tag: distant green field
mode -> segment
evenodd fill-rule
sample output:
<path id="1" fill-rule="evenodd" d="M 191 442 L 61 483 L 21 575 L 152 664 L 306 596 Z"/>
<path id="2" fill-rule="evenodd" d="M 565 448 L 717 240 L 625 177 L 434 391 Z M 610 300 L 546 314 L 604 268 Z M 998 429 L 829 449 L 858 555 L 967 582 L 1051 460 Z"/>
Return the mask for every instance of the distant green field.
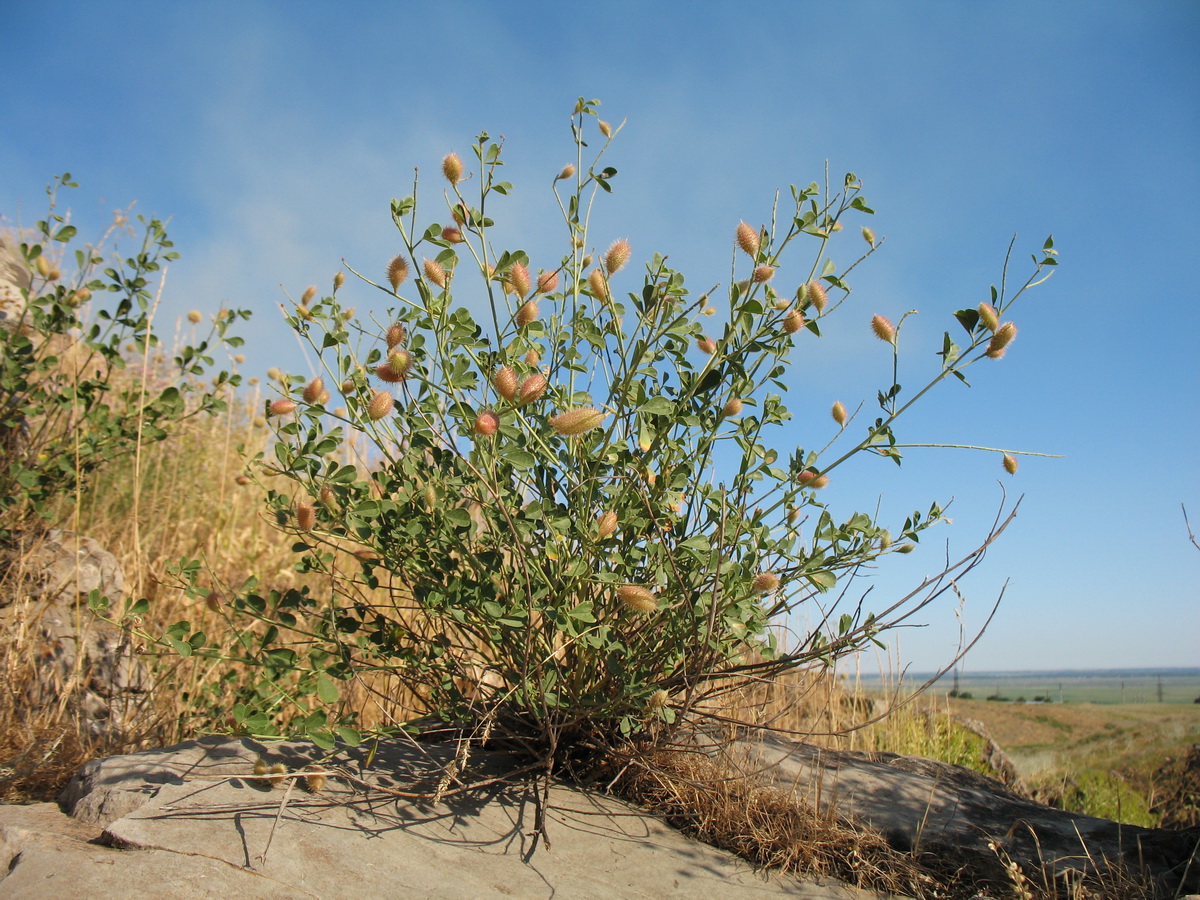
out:
<path id="1" fill-rule="evenodd" d="M 1132 670 L 1051 670 L 1032 672 L 963 672 L 956 681 L 959 692 L 967 692 L 976 700 L 998 697 L 1011 701 L 1032 701 L 1036 698 L 1047 698 L 1054 702 L 1111 704 L 1128 703 L 1191 703 L 1200 696 L 1200 669 Z M 930 690 L 935 695 L 945 695 L 956 687 L 954 675 L 950 672 Z M 863 688 L 869 691 L 877 689 L 885 679 L 864 675 L 861 679 Z M 914 687 L 924 681 L 926 676 L 910 673 L 905 678 L 905 683 Z"/>

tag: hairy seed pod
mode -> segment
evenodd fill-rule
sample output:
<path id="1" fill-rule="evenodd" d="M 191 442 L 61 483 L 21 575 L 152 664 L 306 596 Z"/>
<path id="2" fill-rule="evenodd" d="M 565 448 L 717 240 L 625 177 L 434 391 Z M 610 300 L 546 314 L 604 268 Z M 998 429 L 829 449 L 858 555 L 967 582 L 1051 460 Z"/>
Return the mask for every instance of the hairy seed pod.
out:
<path id="1" fill-rule="evenodd" d="M 622 604 L 631 611 L 642 614 L 650 614 L 658 609 L 658 599 L 653 592 L 643 587 L 632 585 L 625 585 L 617 588 L 617 595 Z"/>
<path id="2" fill-rule="evenodd" d="M 832 418 L 839 426 L 844 427 L 848 419 L 847 411 L 844 405 L 841 401 L 836 401 L 833 405 L 831 411 Z"/>
<path id="3" fill-rule="evenodd" d="M 886 317 L 877 314 L 873 316 L 871 323 L 871 327 L 874 334 L 881 340 L 895 345 L 896 335 L 896 329 Z"/>
<path id="4" fill-rule="evenodd" d="M 576 171 L 574 164 L 569 164 L 564 167 L 556 177 L 555 180 L 565 180 L 573 177 Z"/>
<path id="5" fill-rule="evenodd" d="M 803 328 L 806 323 L 802 314 L 797 309 L 793 309 L 783 318 L 782 327 L 785 333 L 790 334 L 796 334 Z"/>
<path id="6" fill-rule="evenodd" d="M 208 610 L 215 612 L 220 612 L 222 605 L 220 595 L 216 590 L 212 590 L 205 596 L 205 604 Z"/>
<path id="7" fill-rule="evenodd" d="M 915 544 L 910 543 L 906 543 L 897 548 L 897 552 L 903 554 L 907 554 L 912 552 L 916 549 Z"/>
<path id="8" fill-rule="evenodd" d="M 345 282 L 345 277 L 344 272 L 338 271 L 333 278 L 333 288 L 335 292 L 343 286 Z"/>
<path id="9" fill-rule="evenodd" d="M 463 174 L 463 165 L 462 161 L 458 155 L 452 152 L 446 155 L 442 162 L 442 170 L 445 177 L 452 185 L 456 185 L 462 180 Z"/>
<path id="10" fill-rule="evenodd" d="M 332 511 L 336 506 L 336 496 L 332 488 L 327 484 L 321 487 L 318 494 L 318 498 L 322 504 Z"/>
<path id="11" fill-rule="evenodd" d="M 540 361 L 540 355 L 537 350 L 531 349 L 525 355 L 524 360 L 527 365 L 532 366 L 537 366 Z"/>
<path id="12" fill-rule="evenodd" d="M 434 486 L 426 484 L 422 490 L 422 501 L 425 508 L 428 512 L 432 512 L 436 509 L 438 500 L 438 492 Z"/>
<path id="13" fill-rule="evenodd" d="M 819 313 L 823 312 L 828 302 L 828 296 L 825 288 L 819 281 L 812 281 L 803 287 L 807 304 L 816 308 Z"/>
<path id="14" fill-rule="evenodd" d="M 518 327 L 525 327 L 538 319 L 540 310 L 537 303 L 532 300 L 527 300 L 517 311 L 516 322 Z"/>
<path id="15" fill-rule="evenodd" d="M 269 766 L 261 756 L 256 758 L 253 769 L 254 774 L 259 777 L 266 775 L 269 770 Z"/>
<path id="16" fill-rule="evenodd" d="M 517 261 L 510 267 L 507 278 L 506 283 L 518 298 L 522 298 L 529 294 L 531 287 L 531 278 L 527 267 Z"/>
<path id="17" fill-rule="evenodd" d="M 722 415 L 727 418 L 740 415 L 743 409 L 743 401 L 739 398 L 733 397 L 725 404 L 722 410 Z"/>
<path id="18" fill-rule="evenodd" d="M 490 410 L 484 410 L 478 414 L 473 425 L 473 432 L 478 435 L 483 436 L 490 436 L 495 434 L 499 428 L 500 422 L 499 416 L 494 412 Z"/>
<path id="19" fill-rule="evenodd" d="M 305 402 L 311 404 L 316 403 L 325 392 L 324 388 L 323 379 L 319 377 L 314 377 L 305 387 L 302 395 Z"/>
<path id="20" fill-rule="evenodd" d="M 378 421 L 388 415 L 392 410 L 394 406 L 394 399 L 392 394 L 385 390 L 379 390 L 374 395 L 368 405 L 367 410 L 367 414 L 370 419 L 374 421 Z"/>
<path id="21" fill-rule="evenodd" d="M 760 236 L 758 230 L 742 220 L 737 227 L 736 232 L 736 240 L 737 246 L 753 259 L 756 259 L 760 248 Z"/>
<path id="22" fill-rule="evenodd" d="M 1018 467 L 1018 460 L 1010 454 L 1005 453 L 1003 456 L 1002 464 L 1004 469 L 1008 474 L 1012 475 L 1016 474 Z"/>
<path id="23" fill-rule="evenodd" d="M 495 374 L 493 378 L 493 385 L 500 396 L 507 401 L 511 402 L 515 399 L 517 392 L 517 380 L 515 372 L 509 366 L 502 366 Z"/>
<path id="24" fill-rule="evenodd" d="M 1001 325 L 992 337 L 990 341 L 985 355 L 990 358 L 997 359 L 1003 356 L 1007 347 L 1015 337 L 1017 333 L 1017 329 L 1014 323 L 1010 321 Z"/>
<path id="25" fill-rule="evenodd" d="M 598 122 L 598 127 L 600 131 L 605 138 L 611 138 L 612 134 L 612 129 L 609 123 L 600 119 Z"/>
<path id="26" fill-rule="evenodd" d="M 248 476 L 243 474 L 236 477 L 234 482 L 240 486 L 246 486 L 251 484 L 252 479 Z"/>
<path id="27" fill-rule="evenodd" d="M 715 307 L 709 306 L 702 309 L 702 314 L 706 316 L 711 316 L 715 315 L 717 311 Z"/>
<path id="28" fill-rule="evenodd" d="M 774 572 L 765 572 L 757 574 L 752 582 L 752 589 L 757 592 L 762 593 L 769 593 L 778 589 L 781 583 L 779 578 Z"/>
<path id="29" fill-rule="evenodd" d="M 612 536 L 615 532 L 618 525 L 618 517 L 614 511 L 609 510 L 600 515 L 597 522 L 597 541 L 603 541 Z"/>
<path id="30" fill-rule="evenodd" d="M 376 368 L 375 373 L 382 380 L 389 383 L 396 383 L 402 381 L 411 371 L 414 361 L 413 353 L 405 349 L 397 348 L 390 351 L 385 362 Z"/>
<path id="31" fill-rule="evenodd" d="M 797 475 L 797 480 L 806 487 L 814 489 L 821 489 L 828 485 L 829 481 L 828 476 L 819 474 L 811 470 L 804 470 Z"/>
<path id="32" fill-rule="evenodd" d="M 874 248 L 875 242 L 875 234 L 871 228 L 867 226 L 863 226 L 861 231 L 863 239 Z"/>
<path id="33" fill-rule="evenodd" d="M 560 435 L 571 437 L 582 435 L 600 426 L 608 414 L 593 407 L 579 407 L 561 413 L 549 419 L 548 424 Z"/>
<path id="34" fill-rule="evenodd" d="M 51 271 L 51 265 L 45 256 L 39 256 L 36 258 L 35 267 L 39 275 L 44 278 L 49 279 L 49 274 Z"/>
<path id="35" fill-rule="evenodd" d="M 606 303 L 609 299 L 609 293 L 603 272 L 598 268 L 592 270 L 588 278 L 589 287 L 593 295 L 602 302 Z"/>
<path id="36" fill-rule="evenodd" d="M 91 295 L 91 290 L 85 286 L 80 288 L 69 295 L 67 299 L 68 304 L 73 307 L 78 307 L 87 301 Z"/>
<path id="37" fill-rule="evenodd" d="M 386 335 L 386 344 L 389 351 L 396 347 L 405 343 L 407 336 L 406 328 L 403 324 L 395 323 L 388 328 Z"/>
<path id="38" fill-rule="evenodd" d="M 697 347 L 706 354 L 711 355 L 715 353 L 717 349 L 717 345 L 714 340 L 706 336 L 705 336 L 697 340 Z"/>
<path id="39" fill-rule="evenodd" d="M 612 244 L 606 252 L 604 259 L 604 266 L 609 275 L 615 274 L 627 264 L 631 255 L 631 246 L 628 240 L 620 239 Z"/>
<path id="40" fill-rule="evenodd" d="M 756 283 L 765 283 L 769 281 L 774 277 L 775 271 L 775 267 L 764 264 L 756 267 L 752 274 L 751 280 Z"/>
<path id="41" fill-rule="evenodd" d="M 294 401 L 286 398 L 278 398 L 270 403 L 268 409 L 269 413 L 274 416 L 285 415 L 295 410 L 297 405 Z"/>
<path id="42" fill-rule="evenodd" d="M 890 531 L 885 528 L 878 533 L 880 549 L 884 551 L 888 550 L 892 545 L 893 540 Z"/>
<path id="43" fill-rule="evenodd" d="M 464 243 L 465 239 L 460 229 L 456 227 L 448 226 L 442 229 L 441 234 L 442 240 L 452 244 Z"/>
<path id="44" fill-rule="evenodd" d="M 304 776 L 305 785 L 309 793 L 319 793 L 325 788 L 327 775 L 319 773 L 311 773 Z"/>
<path id="45" fill-rule="evenodd" d="M 557 288 L 559 277 L 558 271 L 540 273 L 537 280 L 537 294 L 548 294 L 552 292 Z"/>
<path id="46" fill-rule="evenodd" d="M 799 507 L 794 507 L 789 509 L 786 516 L 787 525 L 795 525 L 799 520 L 801 515 L 801 511 Z"/>
<path id="47" fill-rule="evenodd" d="M 469 216 L 468 211 L 464 204 L 459 203 L 454 205 L 451 210 L 453 221 L 460 227 L 464 226 Z"/>
<path id="48" fill-rule="evenodd" d="M 312 530 L 316 523 L 316 514 L 315 507 L 310 503 L 306 502 L 302 502 L 297 504 L 295 512 L 298 527 L 304 531 L 308 531 Z"/>
<path id="49" fill-rule="evenodd" d="M 653 710 L 658 710 L 664 708 L 667 704 L 669 700 L 669 694 L 667 690 L 663 689 L 659 689 L 654 692 L 647 701 L 647 707 Z"/>
<path id="50" fill-rule="evenodd" d="M 313 315 L 311 311 L 307 306 L 299 305 L 296 309 L 296 314 L 298 318 L 304 321 L 310 321 L 313 319 Z"/>
<path id="51" fill-rule="evenodd" d="M 445 288 L 447 283 L 447 273 L 443 266 L 434 260 L 424 259 L 423 263 L 423 267 L 426 278 L 440 288 Z"/>
<path id="52" fill-rule="evenodd" d="M 999 315 L 997 310 L 990 304 L 985 301 L 980 303 L 978 307 L 979 319 L 989 331 L 994 333 L 999 327 Z"/>
<path id="53" fill-rule="evenodd" d="M 317 293 L 317 289 L 315 285 L 310 285 L 304 292 L 301 299 L 301 305 L 308 306 L 315 297 Z"/>
<path id="54" fill-rule="evenodd" d="M 519 405 L 525 405 L 540 400 L 547 390 L 548 382 L 546 376 L 540 373 L 534 373 L 522 380 L 516 391 L 516 400 Z"/>
<path id="55" fill-rule="evenodd" d="M 408 262 L 402 255 L 398 255 L 390 261 L 387 271 L 387 276 L 394 292 L 398 290 L 399 286 L 405 281 L 408 275 Z"/>
<path id="56" fill-rule="evenodd" d="M 197 310 L 191 310 L 187 315 L 188 321 L 193 324 L 198 324 L 202 319 L 202 314 Z"/>

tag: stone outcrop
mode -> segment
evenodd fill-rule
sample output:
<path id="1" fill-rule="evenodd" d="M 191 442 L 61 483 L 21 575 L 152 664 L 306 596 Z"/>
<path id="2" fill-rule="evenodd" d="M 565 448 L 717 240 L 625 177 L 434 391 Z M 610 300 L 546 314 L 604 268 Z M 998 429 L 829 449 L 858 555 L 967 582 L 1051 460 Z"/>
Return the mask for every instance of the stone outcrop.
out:
<path id="1" fill-rule="evenodd" d="M 125 594 L 125 576 L 115 557 L 90 538 L 56 530 L 29 540 L 27 545 L 0 550 L 0 633 L 18 636 L 25 646 L 14 648 L 36 660 L 37 676 L 24 686 L 25 709 L 31 713 L 65 699 L 92 737 L 125 734 L 137 704 L 152 685 L 146 666 L 135 657 L 126 634 L 96 618 L 86 607 L 90 593 L 96 590 L 116 605 Z"/>

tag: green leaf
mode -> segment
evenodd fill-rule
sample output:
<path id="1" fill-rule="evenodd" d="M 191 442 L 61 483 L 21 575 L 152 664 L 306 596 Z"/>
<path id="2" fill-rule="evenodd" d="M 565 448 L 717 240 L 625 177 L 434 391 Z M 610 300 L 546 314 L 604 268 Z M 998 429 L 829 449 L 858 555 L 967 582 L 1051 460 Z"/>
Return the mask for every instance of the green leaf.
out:
<path id="1" fill-rule="evenodd" d="M 504 460 L 512 465 L 514 468 L 523 470 L 533 468 L 537 461 L 533 454 L 523 450 L 513 449 L 506 449 L 504 452 Z"/>
<path id="2" fill-rule="evenodd" d="M 319 698 L 323 703 L 331 705 L 337 702 L 339 697 L 339 692 L 337 687 L 331 679 L 325 673 L 321 673 L 318 677 L 317 682 L 317 694 Z"/>
<path id="3" fill-rule="evenodd" d="M 814 572 L 806 573 L 810 581 L 819 591 L 823 593 L 828 591 L 835 587 L 837 580 L 836 576 L 832 571 L 824 570 Z"/>
<path id="4" fill-rule="evenodd" d="M 641 407 L 640 411 L 646 414 L 665 415 L 669 415 L 674 411 L 675 405 L 672 401 L 664 397 L 654 397 L 649 400 Z"/>

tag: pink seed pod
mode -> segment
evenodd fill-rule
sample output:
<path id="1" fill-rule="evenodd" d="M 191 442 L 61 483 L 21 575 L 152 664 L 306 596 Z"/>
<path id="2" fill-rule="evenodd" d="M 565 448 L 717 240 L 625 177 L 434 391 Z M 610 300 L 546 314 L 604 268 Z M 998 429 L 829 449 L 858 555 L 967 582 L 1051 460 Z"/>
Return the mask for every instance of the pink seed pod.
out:
<path id="1" fill-rule="evenodd" d="M 715 353 L 717 349 L 716 341 L 706 336 L 697 340 L 697 347 L 706 354 L 711 355 Z"/>
<path id="2" fill-rule="evenodd" d="M 308 306 L 315 297 L 317 293 L 317 289 L 315 285 L 307 287 L 302 296 L 301 305 Z"/>
<path id="3" fill-rule="evenodd" d="M 980 303 L 978 307 L 979 319 L 990 332 L 996 332 L 999 327 L 999 315 L 997 310 L 990 304 L 985 301 Z"/>
<path id="4" fill-rule="evenodd" d="M 402 345 L 406 342 L 407 334 L 405 326 L 399 323 L 395 323 L 388 328 L 385 339 L 387 347 L 389 351 L 398 346 Z"/>
<path id="5" fill-rule="evenodd" d="M 316 514 L 315 507 L 310 503 L 306 502 L 302 502 L 297 504 L 295 512 L 298 526 L 302 531 L 310 531 L 315 527 L 316 521 Z"/>
<path id="6" fill-rule="evenodd" d="M 448 278 L 447 273 L 443 266 L 434 260 L 426 259 L 423 262 L 423 268 L 427 279 L 439 287 L 445 289 Z"/>
<path id="7" fill-rule="evenodd" d="M 524 360 L 527 365 L 532 366 L 537 366 L 540 361 L 540 354 L 537 350 L 531 349 L 525 354 Z"/>
<path id="8" fill-rule="evenodd" d="M 823 312 L 828 302 L 828 298 L 826 290 L 820 282 L 814 280 L 802 286 L 797 293 L 797 298 L 806 306 L 810 305 L 816 308 L 819 313 Z"/>
<path id="9" fill-rule="evenodd" d="M 618 518 L 615 512 L 610 510 L 603 513 L 599 516 L 597 523 L 597 541 L 603 541 L 612 536 L 616 531 L 618 524 Z"/>
<path id="10" fill-rule="evenodd" d="M 398 348 L 390 351 L 386 361 L 375 369 L 376 376 L 387 383 L 397 383 L 403 380 L 408 375 L 412 368 L 414 359 L 412 353 L 407 350 Z"/>
<path id="11" fill-rule="evenodd" d="M 604 260 L 605 268 L 610 276 L 614 274 L 626 265 L 631 255 L 631 246 L 628 240 L 622 239 L 613 243 L 606 252 Z"/>
<path id="12" fill-rule="evenodd" d="M 311 404 L 318 402 L 322 395 L 328 393 L 325 392 L 322 378 L 316 377 L 309 382 L 304 389 L 302 396 L 305 402 Z"/>
<path id="13" fill-rule="evenodd" d="M 548 294 L 552 292 L 557 288 L 559 277 L 559 273 L 555 271 L 540 273 L 537 280 L 537 294 Z"/>
<path id="14" fill-rule="evenodd" d="M 374 395 L 368 405 L 367 410 L 368 417 L 373 421 L 377 421 L 383 418 L 391 412 L 394 406 L 394 399 L 391 393 L 385 390 L 379 390 Z"/>
<path id="15" fill-rule="evenodd" d="M 398 290 L 399 286 L 405 281 L 408 275 L 408 263 L 404 256 L 398 255 L 391 260 L 387 270 L 387 276 L 394 292 Z"/>
<path id="16" fill-rule="evenodd" d="M 507 401 L 511 402 L 517 397 L 517 381 L 515 372 L 509 366 L 502 366 L 495 374 L 493 378 L 493 385 L 500 396 Z"/>
<path id="17" fill-rule="evenodd" d="M 1002 465 L 1004 469 L 1008 474 L 1013 475 L 1017 472 L 1019 463 L 1015 457 L 1007 453 L 1003 455 Z"/>
<path id="18" fill-rule="evenodd" d="M 463 243 L 465 239 L 460 229 L 452 226 L 447 226 L 442 229 L 441 236 L 442 240 L 452 244 Z"/>
<path id="19" fill-rule="evenodd" d="M 538 319 L 540 310 L 537 303 L 532 300 L 527 300 L 517 311 L 516 322 L 518 327 L 525 327 Z"/>
<path id="20" fill-rule="evenodd" d="M 801 330 L 806 323 L 802 314 L 798 310 L 792 309 L 784 318 L 782 325 L 784 332 L 788 334 L 795 334 Z"/>
<path id="21" fill-rule="evenodd" d="M 549 419 L 548 424 L 560 435 L 571 437 L 582 435 L 600 426 L 608 414 L 592 407 L 579 407 L 561 413 Z"/>
<path id="22" fill-rule="evenodd" d="M 504 284 L 519 298 L 527 296 L 531 289 L 531 278 L 527 267 L 517 261 L 510 268 Z"/>
<path id="23" fill-rule="evenodd" d="M 829 481 L 828 476 L 824 475 L 820 475 L 810 470 L 805 470 L 799 474 L 798 479 L 801 484 L 809 488 L 816 489 L 821 489 L 828 485 Z"/>
<path id="24" fill-rule="evenodd" d="M 776 269 L 772 266 L 764 264 L 756 267 L 753 272 L 751 280 L 756 283 L 765 283 L 769 281 L 774 277 Z"/>
<path id="25" fill-rule="evenodd" d="M 762 593 L 767 593 L 775 591 L 779 588 L 781 583 L 779 577 L 772 572 L 764 572 L 755 576 L 752 582 L 752 589 L 757 592 Z"/>
<path id="26" fill-rule="evenodd" d="M 483 410 L 477 417 L 473 425 L 473 432 L 478 435 L 485 436 L 490 436 L 495 434 L 499 428 L 500 422 L 499 416 L 494 412 L 490 410 Z"/>
<path id="27" fill-rule="evenodd" d="M 240 486 L 246 486 L 252 483 L 251 477 L 243 474 L 236 477 L 234 482 Z"/>
<path id="28" fill-rule="evenodd" d="M 540 373 L 534 373 L 523 380 L 517 389 L 516 398 L 518 404 L 525 405 L 540 400 L 547 390 L 548 382 L 546 376 Z"/>
<path id="29" fill-rule="evenodd" d="M 1003 357 L 1007 347 L 1015 337 L 1017 333 L 1017 329 L 1014 323 L 1010 321 L 1000 326 L 991 339 L 985 354 L 989 358 L 998 359 Z"/>
<path id="30" fill-rule="evenodd" d="M 653 592 L 643 587 L 631 585 L 624 585 L 617 589 L 618 599 L 631 611 L 642 614 L 650 614 L 658 609 L 658 599 Z"/>
<path id="31" fill-rule="evenodd" d="M 894 345 L 896 338 L 896 329 L 886 317 L 877 314 L 873 316 L 871 323 L 872 330 L 879 339 Z"/>
<path id="32" fill-rule="evenodd" d="M 726 402 L 722 410 L 722 415 L 727 418 L 740 415 L 743 409 L 743 401 L 739 398 L 735 397 Z"/>
<path id="33" fill-rule="evenodd" d="M 753 259 L 756 259 L 760 248 L 760 236 L 758 230 L 742 220 L 737 227 L 736 232 L 736 242 L 737 246 Z"/>
<path id="34" fill-rule="evenodd" d="M 297 405 L 294 401 L 286 398 L 278 398 L 270 403 L 268 408 L 269 414 L 274 416 L 285 415 L 294 411 Z"/>
<path id="35" fill-rule="evenodd" d="M 588 278 L 589 287 L 593 295 L 599 300 L 606 303 L 609 299 L 609 292 L 604 273 L 599 269 L 593 269 Z"/>
<path id="36" fill-rule="evenodd" d="M 446 155 L 442 162 L 442 170 L 445 177 L 452 185 L 456 185 L 462 180 L 464 168 L 462 161 L 458 155 L 452 152 Z"/>

